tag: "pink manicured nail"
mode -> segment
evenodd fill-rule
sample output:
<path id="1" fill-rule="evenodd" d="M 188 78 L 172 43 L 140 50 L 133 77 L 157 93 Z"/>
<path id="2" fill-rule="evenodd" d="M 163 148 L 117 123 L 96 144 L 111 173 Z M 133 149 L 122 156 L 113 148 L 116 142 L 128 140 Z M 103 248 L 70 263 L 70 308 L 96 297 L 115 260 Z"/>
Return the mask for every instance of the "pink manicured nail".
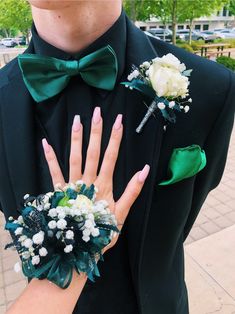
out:
<path id="1" fill-rule="evenodd" d="M 46 138 L 43 138 L 42 141 L 42 143 L 45 153 L 49 153 L 50 149 L 50 146 L 47 141 Z"/>
<path id="2" fill-rule="evenodd" d="M 150 167 L 147 163 L 139 174 L 138 179 L 140 183 L 144 183 L 144 182 L 146 179 L 149 173 Z"/>
<path id="3" fill-rule="evenodd" d="M 72 129 L 73 127 L 73 131 L 78 132 L 80 130 L 81 124 L 80 119 L 80 115 L 75 115 L 74 118 L 73 125 Z"/>
<path id="4" fill-rule="evenodd" d="M 114 127 L 116 130 L 120 129 L 120 128 L 122 124 L 122 114 L 118 114 L 115 121 L 114 126 Z"/>
<path id="5" fill-rule="evenodd" d="M 100 122 L 101 118 L 101 112 L 100 107 L 95 107 L 93 115 L 93 121 L 96 125 L 97 124 Z"/>

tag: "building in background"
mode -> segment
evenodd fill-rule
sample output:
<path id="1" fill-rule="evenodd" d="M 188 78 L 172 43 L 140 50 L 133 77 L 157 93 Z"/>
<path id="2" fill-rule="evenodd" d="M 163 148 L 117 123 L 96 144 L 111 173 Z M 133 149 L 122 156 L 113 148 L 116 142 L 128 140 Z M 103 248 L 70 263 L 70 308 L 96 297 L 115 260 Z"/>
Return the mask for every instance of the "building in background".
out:
<path id="1" fill-rule="evenodd" d="M 231 13 L 225 8 L 221 9 L 217 14 L 215 14 L 208 17 L 202 17 L 198 19 L 195 19 L 194 24 L 194 29 L 200 31 L 207 30 L 211 30 L 223 28 L 230 28 L 235 27 L 235 17 L 231 15 Z M 153 28 L 165 28 L 160 20 L 156 18 L 153 18 L 149 21 L 143 22 L 137 21 L 136 25 L 143 30 L 147 30 Z M 177 29 L 179 30 L 188 29 L 189 25 L 185 22 L 177 25 Z M 171 28 L 171 24 L 169 22 L 167 25 L 166 23 L 166 28 Z"/>

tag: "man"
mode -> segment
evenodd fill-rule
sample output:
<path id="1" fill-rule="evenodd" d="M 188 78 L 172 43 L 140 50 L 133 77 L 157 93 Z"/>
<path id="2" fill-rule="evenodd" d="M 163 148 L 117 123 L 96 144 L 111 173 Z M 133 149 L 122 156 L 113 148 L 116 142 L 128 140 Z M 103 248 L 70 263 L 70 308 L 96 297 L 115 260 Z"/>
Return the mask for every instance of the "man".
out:
<path id="1" fill-rule="evenodd" d="M 208 193 L 218 185 L 223 174 L 234 117 L 235 99 L 235 81 L 234 74 L 222 66 L 189 53 L 174 46 L 148 37 L 133 25 L 122 10 L 120 0 L 110 1 L 36 1 L 30 0 L 34 22 L 32 29 L 32 40 L 26 53 L 55 57 L 61 60 L 78 60 L 103 47 L 110 45 L 117 54 L 118 70 L 115 88 L 109 91 L 88 85 L 78 74 L 72 77 L 67 85 L 61 92 L 50 98 L 36 102 L 32 97 L 24 83 L 17 60 L 14 60 L 0 72 L 0 172 L 0 202 L 5 216 L 17 214 L 16 209 L 25 193 L 38 194 L 53 189 L 41 146 L 41 138 L 45 136 L 55 150 L 65 177 L 68 178 L 68 163 L 70 127 L 75 114 L 80 114 L 84 127 L 84 141 L 83 152 L 85 156 L 89 135 L 89 124 L 93 109 L 97 104 L 101 107 L 104 124 L 104 129 L 101 156 L 105 150 L 114 118 L 117 113 L 123 113 L 124 134 L 114 176 L 114 197 L 118 198 L 132 174 L 146 163 L 150 164 L 151 170 L 142 192 L 135 203 L 125 224 L 117 246 L 105 256 L 105 261 L 99 264 L 102 276 L 94 283 L 88 282 L 73 313 L 92 314 L 183 314 L 189 313 L 187 291 L 184 279 L 184 257 L 183 244 Z M 139 135 L 134 131 L 146 112 L 142 94 L 126 89 L 120 82 L 126 81 L 132 65 L 137 65 L 172 52 L 189 69 L 194 69 L 190 78 L 190 96 L 193 100 L 190 111 L 186 114 L 177 114 L 177 123 L 169 125 L 164 132 L 163 119 L 151 117 Z M 206 167 L 200 172 L 176 183 L 164 186 L 158 184 L 167 177 L 168 164 L 174 148 L 184 148 L 197 143 L 205 151 L 207 159 Z"/>

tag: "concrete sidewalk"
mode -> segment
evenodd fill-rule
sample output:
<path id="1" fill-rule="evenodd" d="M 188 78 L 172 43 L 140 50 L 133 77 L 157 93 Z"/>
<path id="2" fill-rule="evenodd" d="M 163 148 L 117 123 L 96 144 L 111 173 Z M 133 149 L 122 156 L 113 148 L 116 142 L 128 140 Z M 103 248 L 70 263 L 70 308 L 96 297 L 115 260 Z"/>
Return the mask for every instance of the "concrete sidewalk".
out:
<path id="1" fill-rule="evenodd" d="M 190 314 L 235 314 L 235 128 L 232 135 L 226 166 L 220 185 L 217 188 L 210 192 L 205 202 L 185 243 L 186 281 L 188 289 L 190 309 Z"/>
<path id="2" fill-rule="evenodd" d="M 190 307 L 190 314 L 234 314 L 235 312 L 235 229 L 235 225 L 190 244 L 185 247 L 186 273 L 186 280 L 188 288 Z"/>
<path id="3" fill-rule="evenodd" d="M 190 314 L 235 314 L 235 128 L 232 135 L 226 168 L 221 182 L 219 186 L 209 194 L 207 199 L 200 212 L 188 238 L 185 243 L 186 279 L 189 294 Z M 2 215 L 0 215 L 0 314 L 5 313 L 7 308 L 17 297 L 25 287 L 26 281 L 21 274 L 17 274 L 12 270 L 13 266 L 17 260 L 17 256 L 15 252 L 7 251 L 3 251 L 3 246 L 10 241 L 7 233 L 3 230 L 4 220 Z"/>

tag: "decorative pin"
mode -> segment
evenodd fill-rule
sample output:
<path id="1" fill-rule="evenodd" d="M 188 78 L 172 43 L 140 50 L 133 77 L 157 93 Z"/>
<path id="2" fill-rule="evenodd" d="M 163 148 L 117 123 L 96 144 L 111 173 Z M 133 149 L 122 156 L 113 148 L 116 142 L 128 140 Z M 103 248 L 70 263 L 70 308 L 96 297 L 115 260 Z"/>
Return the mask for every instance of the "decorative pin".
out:
<path id="1" fill-rule="evenodd" d="M 153 101 L 152 102 L 148 108 L 147 112 L 137 128 L 136 127 L 136 132 L 139 133 L 141 132 L 144 126 L 150 117 L 155 111 L 158 107 L 156 102 L 155 100 Z"/>

